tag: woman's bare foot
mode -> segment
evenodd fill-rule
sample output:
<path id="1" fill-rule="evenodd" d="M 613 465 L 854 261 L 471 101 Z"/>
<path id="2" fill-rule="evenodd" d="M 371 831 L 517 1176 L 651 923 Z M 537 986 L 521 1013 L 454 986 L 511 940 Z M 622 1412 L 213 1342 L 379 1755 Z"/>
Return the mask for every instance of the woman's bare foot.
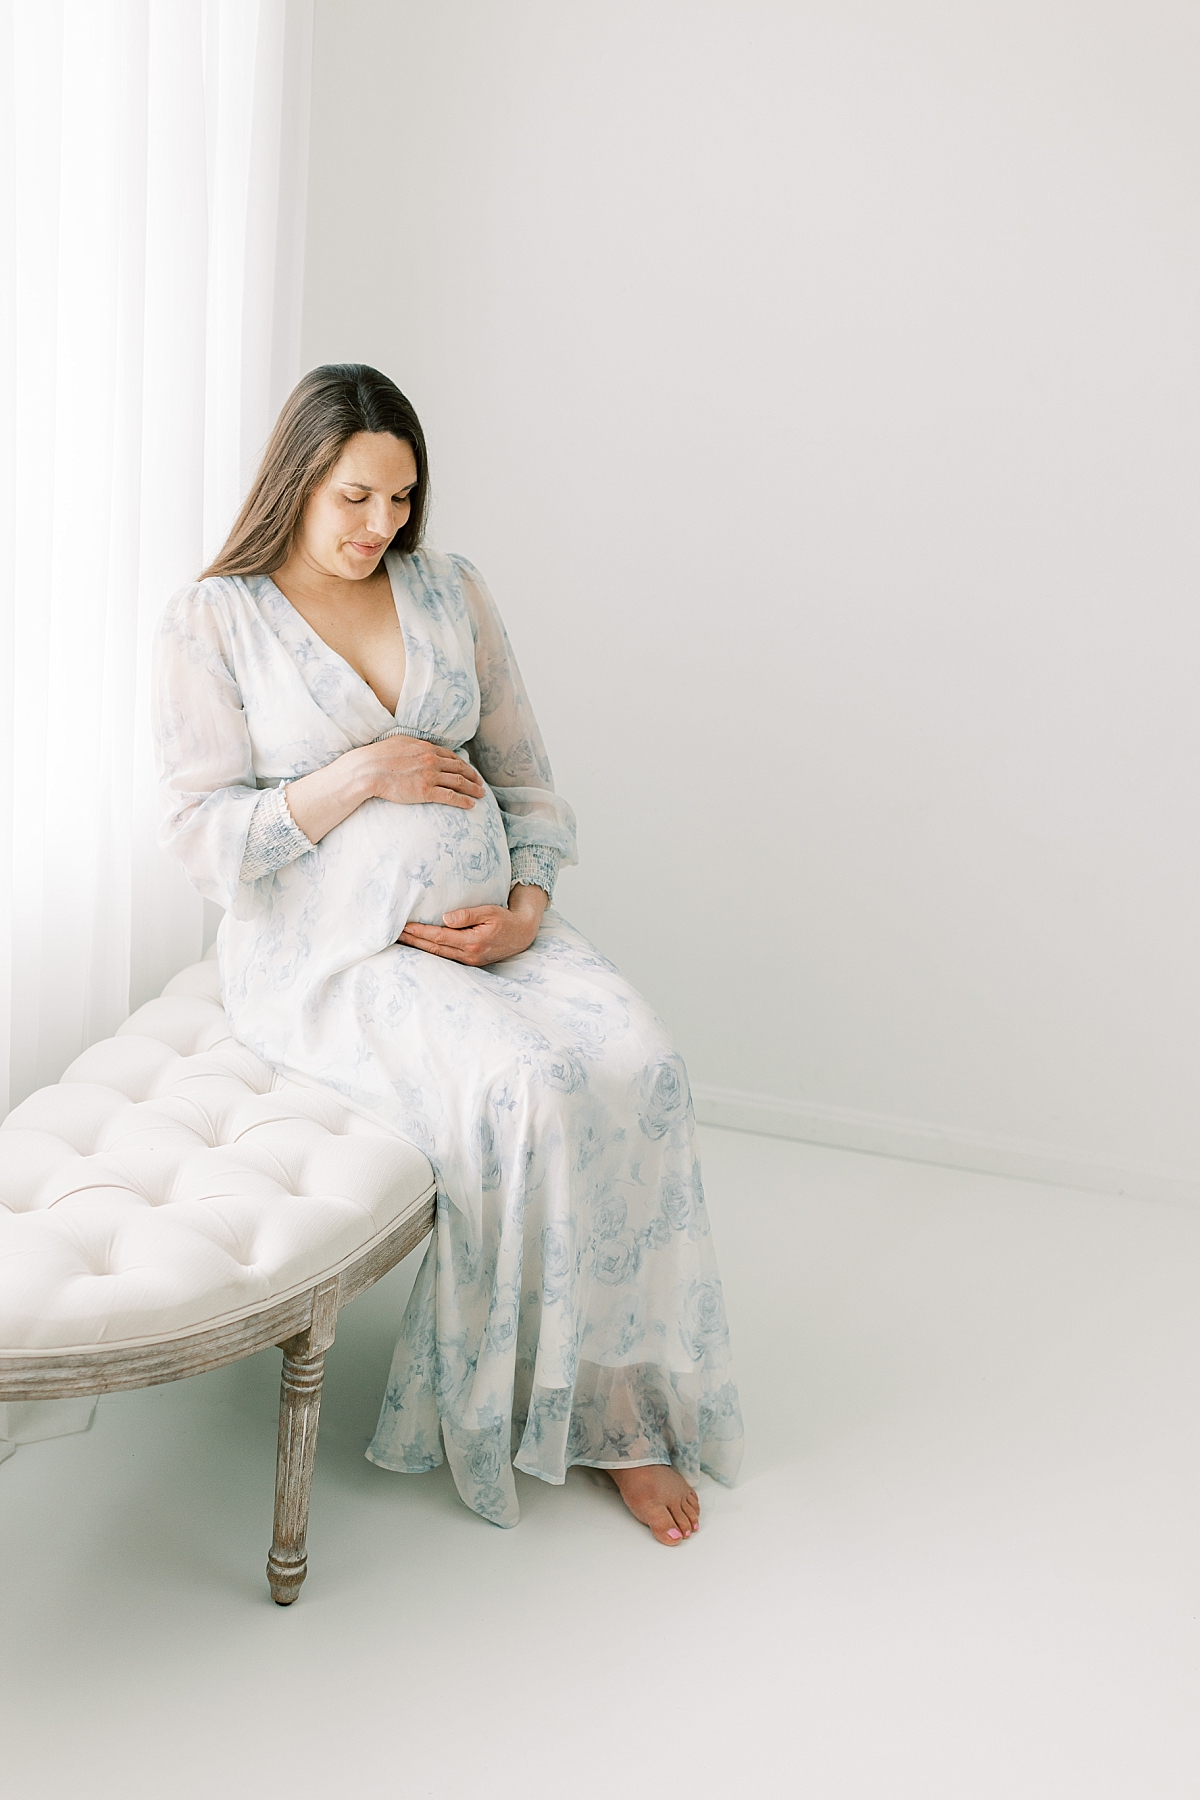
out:
<path id="1" fill-rule="evenodd" d="M 688 1481 L 670 1465 L 649 1465 L 620 1470 L 608 1470 L 626 1505 L 635 1518 L 647 1526 L 659 1542 L 669 1546 L 677 1545 L 698 1529 L 700 1506 L 698 1496 Z"/>

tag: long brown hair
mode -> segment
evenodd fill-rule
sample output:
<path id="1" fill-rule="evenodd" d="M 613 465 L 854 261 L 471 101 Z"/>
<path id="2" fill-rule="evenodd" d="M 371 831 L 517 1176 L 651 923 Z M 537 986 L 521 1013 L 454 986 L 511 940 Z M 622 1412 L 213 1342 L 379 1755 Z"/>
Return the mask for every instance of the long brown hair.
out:
<path id="1" fill-rule="evenodd" d="M 252 486 L 223 547 L 201 576 L 269 574 L 280 568 L 288 556 L 294 534 L 310 495 L 329 473 L 350 438 L 361 432 L 388 433 L 412 446 L 418 471 L 408 520 L 388 546 L 403 552 L 414 550 L 421 540 L 428 500 L 428 463 L 423 431 L 412 405 L 389 378 L 365 364 L 323 365 L 304 376 L 283 405 Z"/>

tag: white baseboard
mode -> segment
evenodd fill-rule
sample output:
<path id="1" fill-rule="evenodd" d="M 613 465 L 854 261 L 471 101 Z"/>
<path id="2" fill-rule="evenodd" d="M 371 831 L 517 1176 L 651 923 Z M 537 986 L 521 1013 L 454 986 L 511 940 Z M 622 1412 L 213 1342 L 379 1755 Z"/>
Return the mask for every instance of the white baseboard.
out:
<path id="1" fill-rule="evenodd" d="M 1073 1188 L 1159 1201 L 1200 1205 L 1200 1172 L 1154 1163 L 1094 1157 L 1044 1145 L 857 1111 L 700 1084 L 693 1089 L 696 1117 L 701 1124 Z"/>

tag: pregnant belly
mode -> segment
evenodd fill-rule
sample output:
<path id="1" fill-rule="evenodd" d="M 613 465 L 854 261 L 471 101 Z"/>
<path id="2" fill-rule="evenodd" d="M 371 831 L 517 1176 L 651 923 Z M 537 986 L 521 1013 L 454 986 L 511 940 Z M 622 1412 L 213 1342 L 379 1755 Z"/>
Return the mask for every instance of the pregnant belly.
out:
<path id="1" fill-rule="evenodd" d="M 510 865 L 502 818 L 490 789 L 470 810 L 441 805 L 400 805 L 380 800 L 367 801 L 320 843 L 323 913 L 333 906 L 354 921 L 354 934 L 381 947 L 394 941 L 409 920 L 441 924 L 444 912 L 463 907 L 506 903 L 509 889 Z"/>
<path id="2" fill-rule="evenodd" d="M 307 855 L 242 892 L 234 912 L 225 916 L 219 939 L 223 984 L 231 1018 L 253 999 L 255 1010 L 294 1002 L 336 974 L 393 945 L 409 919 L 438 925 L 450 909 L 508 902 L 510 865 L 502 818 L 490 789 L 470 810 L 438 805 L 405 806 L 374 799 L 364 803 Z"/>

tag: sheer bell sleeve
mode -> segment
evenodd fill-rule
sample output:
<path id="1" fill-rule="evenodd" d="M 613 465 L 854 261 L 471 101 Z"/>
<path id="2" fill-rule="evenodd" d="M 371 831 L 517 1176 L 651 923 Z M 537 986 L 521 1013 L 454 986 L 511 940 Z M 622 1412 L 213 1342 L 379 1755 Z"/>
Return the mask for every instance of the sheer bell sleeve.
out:
<path id="1" fill-rule="evenodd" d="M 208 581 L 182 589 L 166 606 L 156 636 L 152 688 L 153 724 L 164 818 L 158 842 L 180 860 L 194 888 L 226 909 L 234 907 L 240 882 L 265 872 L 257 863 L 278 867 L 312 847 L 285 813 L 280 818 L 276 791 L 257 787 L 241 696 L 232 668 L 232 627 L 218 582 Z M 285 835 L 289 854 L 280 854 Z"/>
<path id="2" fill-rule="evenodd" d="M 472 762 L 492 791 L 503 817 L 515 881 L 543 887 L 550 897 L 559 865 L 577 862 L 575 820 L 571 807 L 554 791 L 552 771 L 503 622 L 481 576 L 465 558 L 455 557 L 472 624 L 481 706 L 479 727 L 467 748 Z"/>

